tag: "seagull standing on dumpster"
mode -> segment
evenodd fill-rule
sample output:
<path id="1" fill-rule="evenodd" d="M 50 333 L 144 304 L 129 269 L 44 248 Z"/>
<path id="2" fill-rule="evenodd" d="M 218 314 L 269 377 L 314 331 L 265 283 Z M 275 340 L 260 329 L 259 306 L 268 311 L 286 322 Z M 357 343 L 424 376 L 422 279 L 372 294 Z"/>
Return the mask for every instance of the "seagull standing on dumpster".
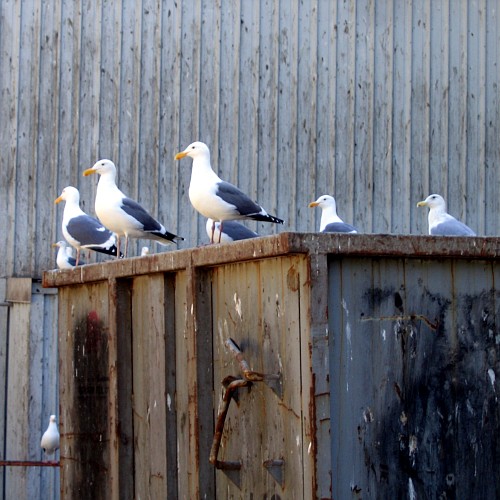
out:
<path id="1" fill-rule="evenodd" d="M 220 222 L 219 244 L 225 221 L 231 220 L 248 219 L 283 224 L 283 220 L 268 214 L 260 205 L 253 201 L 237 187 L 223 180 L 213 171 L 210 161 L 210 151 L 206 144 L 199 142 L 193 142 L 186 149 L 175 156 L 175 160 L 179 160 L 185 157 L 189 157 L 193 159 L 191 177 L 189 189 L 189 197 L 192 205 L 202 215 L 213 220 L 211 236 L 211 243 L 214 243 L 215 222 Z"/>
<path id="2" fill-rule="evenodd" d="M 469 227 L 446 212 L 446 203 L 443 197 L 438 194 L 431 194 L 424 200 L 417 203 L 417 207 L 429 207 L 428 219 L 429 235 L 454 236 L 475 236 L 475 232 Z"/>
<path id="3" fill-rule="evenodd" d="M 117 246 L 120 247 L 120 237 L 125 235 L 125 246 L 124 255 L 127 256 L 128 244 L 128 237 L 154 240 L 163 245 L 167 242 L 174 242 L 185 239 L 166 230 L 164 226 L 150 215 L 140 204 L 126 196 L 116 185 L 116 166 L 112 161 L 105 159 L 97 161 L 92 168 L 83 171 L 84 176 L 99 174 L 100 178 L 98 184 L 95 202 L 95 211 L 102 224 L 117 236 Z"/>
<path id="4" fill-rule="evenodd" d="M 68 186 L 63 189 L 61 194 L 55 201 L 56 205 L 62 201 L 66 202 L 63 214 L 62 228 L 63 235 L 67 242 L 77 250 L 75 265 L 79 265 L 80 257 L 80 251 L 82 248 L 91 250 L 110 255 L 117 255 L 116 237 L 108 230 L 96 219 L 83 212 L 79 206 L 80 196 L 79 191 L 72 186 Z"/>

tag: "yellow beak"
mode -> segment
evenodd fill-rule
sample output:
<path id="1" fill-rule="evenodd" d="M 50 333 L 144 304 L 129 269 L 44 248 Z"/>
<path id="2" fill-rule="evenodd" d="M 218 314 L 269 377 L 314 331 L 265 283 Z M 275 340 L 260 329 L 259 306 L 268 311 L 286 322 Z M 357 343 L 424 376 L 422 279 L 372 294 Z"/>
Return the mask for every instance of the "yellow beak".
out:
<path id="1" fill-rule="evenodd" d="M 187 153 L 183 151 L 184 152 L 180 152 L 176 154 L 174 159 L 177 160 L 179 160 L 187 156 Z"/>
<path id="2" fill-rule="evenodd" d="M 91 168 L 89 169 L 88 169 L 83 172 L 83 176 L 88 176 L 93 174 L 97 172 Z"/>
<path id="3" fill-rule="evenodd" d="M 58 247 L 60 245 L 58 243 L 54 243 L 50 246 L 54 247 Z"/>
<path id="4" fill-rule="evenodd" d="M 57 204 L 61 202 L 62 201 L 63 201 L 62 197 L 60 195 L 59 197 L 55 199 L 54 203 Z"/>
<path id="5" fill-rule="evenodd" d="M 417 203 L 417 207 L 423 207 L 427 206 L 427 202 L 423 201 L 421 201 Z"/>
<path id="6" fill-rule="evenodd" d="M 310 208 L 315 207 L 319 205 L 317 202 L 311 202 L 309 205 Z"/>

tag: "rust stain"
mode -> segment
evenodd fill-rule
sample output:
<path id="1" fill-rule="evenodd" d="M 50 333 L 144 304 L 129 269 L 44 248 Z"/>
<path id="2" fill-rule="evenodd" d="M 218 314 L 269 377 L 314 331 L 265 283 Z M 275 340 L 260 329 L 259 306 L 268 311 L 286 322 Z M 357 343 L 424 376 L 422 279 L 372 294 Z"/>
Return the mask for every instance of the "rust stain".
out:
<path id="1" fill-rule="evenodd" d="M 299 274 L 296 269 L 294 264 L 289 269 L 287 273 L 287 287 L 292 291 L 296 292 L 299 288 Z"/>

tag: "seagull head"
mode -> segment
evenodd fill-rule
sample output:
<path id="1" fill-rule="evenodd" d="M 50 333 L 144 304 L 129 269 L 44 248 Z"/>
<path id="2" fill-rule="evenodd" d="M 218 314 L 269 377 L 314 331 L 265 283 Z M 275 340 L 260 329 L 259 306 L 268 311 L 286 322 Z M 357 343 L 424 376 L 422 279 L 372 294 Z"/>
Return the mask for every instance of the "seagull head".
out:
<path id="1" fill-rule="evenodd" d="M 56 421 L 56 417 L 55 415 L 51 415 L 49 420 L 50 420 L 51 423 L 55 423 Z"/>
<path id="2" fill-rule="evenodd" d="M 417 203 L 417 207 L 423 207 L 427 206 L 431 209 L 437 209 L 442 211 L 446 211 L 446 203 L 443 197 L 438 194 L 431 194 L 424 200 Z"/>
<path id="3" fill-rule="evenodd" d="M 96 173 L 101 175 L 106 174 L 112 174 L 114 177 L 116 174 L 116 167 L 114 163 L 110 160 L 106 159 L 101 159 L 96 162 L 93 167 L 86 170 L 83 173 L 84 176 L 88 176 Z"/>
<path id="4" fill-rule="evenodd" d="M 78 190 L 75 187 L 71 186 L 67 186 L 62 190 L 61 195 L 57 198 L 55 200 L 55 204 L 57 204 L 61 202 L 61 201 L 72 202 L 79 204 L 80 195 Z"/>
<path id="5" fill-rule="evenodd" d="M 57 242 L 52 244 L 52 247 L 65 248 L 67 247 L 67 243 L 65 241 L 61 240 Z"/>
<path id="6" fill-rule="evenodd" d="M 208 147 L 205 143 L 197 141 L 190 144 L 184 151 L 180 152 L 175 155 L 175 160 L 179 160 L 183 158 L 188 156 L 193 159 L 200 158 L 210 158 L 210 152 Z"/>
<path id="7" fill-rule="evenodd" d="M 329 195 L 322 195 L 315 201 L 310 203 L 309 206 L 310 208 L 315 207 L 320 207 L 321 209 L 325 209 L 329 208 L 334 210 L 336 213 L 336 202 L 334 197 Z"/>

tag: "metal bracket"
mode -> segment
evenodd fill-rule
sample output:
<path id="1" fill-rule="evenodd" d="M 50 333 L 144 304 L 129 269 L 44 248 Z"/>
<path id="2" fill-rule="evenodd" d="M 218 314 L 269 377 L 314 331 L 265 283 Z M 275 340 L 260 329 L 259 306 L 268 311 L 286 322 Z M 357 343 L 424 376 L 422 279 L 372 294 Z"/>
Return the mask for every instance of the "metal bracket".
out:
<path id="1" fill-rule="evenodd" d="M 284 479 L 284 469 L 285 463 L 284 459 L 271 459 L 263 462 L 263 465 L 277 483 L 283 488 L 285 484 Z"/>
<path id="2" fill-rule="evenodd" d="M 241 483 L 240 472 L 242 466 L 241 461 L 218 461 L 218 454 L 222 437 L 225 421 L 231 400 L 237 398 L 237 391 L 239 387 L 251 386 L 253 382 L 265 382 L 281 399 L 282 391 L 282 380 L 281 373 L 267 375 L 251 370 L 242 353 L 239 347 L 233 339 L 228 338 L 225 343 L 226 346 L 238 361 L 243 377 L 226 376 L 222 383 L 224 387 L 224 392 L 217 419 L 214 436 L 209 458 L 209 462 L 217 468 L 222 471 L 233 481 L 236 486 L 240 487 Z M 278 483 L 283 485 L 284 477 L 283 470 L 284 460 L 269 460 L 264 462 L 264 466 Z"/>

